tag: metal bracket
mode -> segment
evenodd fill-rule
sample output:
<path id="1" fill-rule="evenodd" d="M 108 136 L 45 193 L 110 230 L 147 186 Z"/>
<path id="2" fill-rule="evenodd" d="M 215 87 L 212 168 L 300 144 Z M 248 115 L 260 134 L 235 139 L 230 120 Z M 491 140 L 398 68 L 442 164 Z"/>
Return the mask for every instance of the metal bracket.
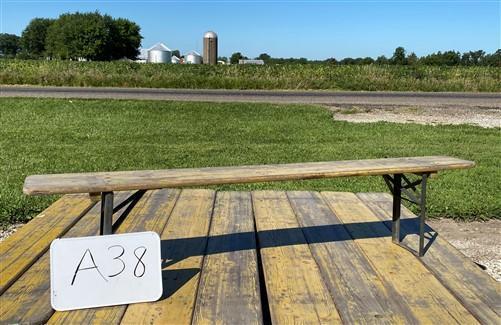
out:
<path id="1" fill-rule="evenodd" d="M 430 174 L 430 173 L 417 174 L 421 177 L 417 181 L 412 181 L 403 174 L 387 175 L 382 175 L 393 196 L 392 229 L 392 241 L 395 243 L 400 245 L 400 227 L 401 205 L 401 201 L 404 200 L 419 206 L 420 211 L 419 240 L 418 256 L 421 257 L 424 255 L 424 235 L 426 212 L 426 194 L 427 180 Z"/>

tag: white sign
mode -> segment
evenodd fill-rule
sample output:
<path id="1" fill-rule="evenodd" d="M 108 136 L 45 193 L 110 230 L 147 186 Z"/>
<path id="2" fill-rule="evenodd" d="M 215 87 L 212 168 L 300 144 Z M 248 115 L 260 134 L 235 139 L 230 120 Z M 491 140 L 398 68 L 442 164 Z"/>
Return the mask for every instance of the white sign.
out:
<path id="1" fill-rule="evenodd" d="M 57 239 L 52 242 L 50 248 L 51 300 L 52 307 L 59 311 L 143 302 L 159 300 L 163 292 L 162 285 L 160 243 L 160 237 L 154 232 L 141 232 L 124 234 L 62 239 Z"/>

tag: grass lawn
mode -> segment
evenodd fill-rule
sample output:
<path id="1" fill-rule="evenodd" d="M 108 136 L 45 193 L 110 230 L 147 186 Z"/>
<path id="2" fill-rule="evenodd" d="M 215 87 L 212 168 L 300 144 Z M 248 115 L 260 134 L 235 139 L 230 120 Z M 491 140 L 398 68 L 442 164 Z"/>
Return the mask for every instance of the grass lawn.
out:
<path id="1" fill-rule="evenodd" d="M 4 225 L 29 219 L 53 202 L 57 197 L 26 197 L 21 193 L 24 177 L 31 174 L 66 172 L 128 170 L 316 161 L 430 155 L 449 155 L 476 161 L 478 167 L 468 170 L 444 172 L 429 181 L 429 216 L 468 219 L 500 218 L 501 214 L 501 144 L 500 129 L 486 129 L 470 126 L 429 126 L 391 123 L 357 124 L 333 121 L 329 112 L 325 108 L 305 105 L 233 104 L 143 101 L 19 99 L 0 99 L 0 223 Z M 351 191 L 387 191 L 381 177 L 357 177 L 326 180 L 221 186 L 216 187 L 222 189 L 260 189 L 264 188 Z"/>

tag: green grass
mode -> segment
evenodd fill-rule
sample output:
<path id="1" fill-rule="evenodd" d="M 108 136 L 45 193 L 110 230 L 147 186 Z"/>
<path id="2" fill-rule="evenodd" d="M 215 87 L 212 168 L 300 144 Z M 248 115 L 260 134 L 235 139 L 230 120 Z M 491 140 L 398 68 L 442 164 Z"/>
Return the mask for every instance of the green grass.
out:
<path id="1" fill-rule="evenodd" d="M 125 62 L 84 62 L 31 60 L 0 60 L 0 84 L 21 84 L 63 86 L 103 86 L 126 87 L 177 88 L 251 89 L 314 89 L 384 91 L 452 91 L 497 92 L 501 91 L 501 67 L 444 67 L 422 66 L 383 66 L 377 65 L 355 66 L 340 66 L 325 64 L 295 64 L 252 66 L 233 65 L 227 66 L 148 64 Z"/>
<path id="2" fill-rule="evenodd" d="M 429 126 L 391 123 L 357 124 L 333 121 L 329 112 L 321 107 L 298 105 L 188 103 L 183 102 L 23 99 L 0 99 L 0 206 L 0 221 L 3 225 L 27 220 L 49 205 L 56 197 L 27 197 L 20 192 L 26 175 L 65 172 L 130 170 L 316 161 L 428 155 L 449 155 L 476 161 L 478 167 L 468 170 L 444 172 L 430 181 L 429 196 L 429 215 L 436 217 L 440 216 L 464 219 L 500 218 L 501 212 L 500 129 L 486 129 L 470 126 Z M 217 187 L 223 189 L 261 189 L 265 188 L 349 191 L 387 191 L 381 177 L 356 177 L 325 180 L 223 186 Z"/>

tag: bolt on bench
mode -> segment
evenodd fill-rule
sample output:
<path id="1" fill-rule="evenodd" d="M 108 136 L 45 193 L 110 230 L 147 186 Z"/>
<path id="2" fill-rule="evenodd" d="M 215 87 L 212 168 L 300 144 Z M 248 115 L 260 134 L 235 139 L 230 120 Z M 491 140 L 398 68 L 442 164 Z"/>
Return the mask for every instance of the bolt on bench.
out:
<path id="1" fill-rule="evenodd" d="M 426 194 L 427 180 L 430 175 L 439 171 L 474 167 L 474 162 L 443 156 L 430 156 L 426 157 L 394 158 L 342 161 L 247 166 L 181 169 L 68 174 L 38 175 L 26 177 L 23 192 L 28 195 L 88 193 L 93 197 L 101 196 L 100 235 L 113 234 L 112 219 L 113 214 L 146 190 L 181 187 L 296 180 L 357 176 L 383 176 L 393 196 L 392 239 L 394 243 L 400 244 L 400 220 L 402 199 L 420 207 L 420 218 L 418 256 L 424 256 L 424 235 L 426 212 Z M 116 207 L 113 206 L 114 191 L 138 191 Z M 412 181 L 404 174 L 413 174 L 418 176 L 417 180 Z"/>

